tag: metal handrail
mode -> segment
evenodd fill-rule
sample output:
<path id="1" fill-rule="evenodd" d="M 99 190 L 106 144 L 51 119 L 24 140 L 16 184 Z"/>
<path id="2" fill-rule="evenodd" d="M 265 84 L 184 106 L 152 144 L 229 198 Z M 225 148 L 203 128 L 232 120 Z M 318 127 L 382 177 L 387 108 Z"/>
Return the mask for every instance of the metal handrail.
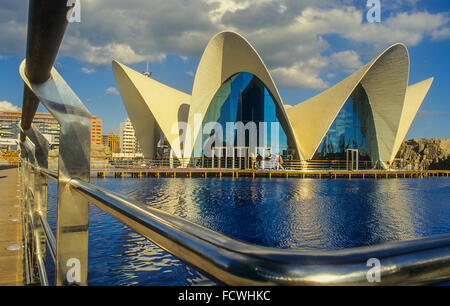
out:
<path id="1" fill-rule="evenodd" d="M 40 245 L 39 238 L 39 236 L 36 231 L 33 232 L 34 237 L 33 238 L 36 250 L 36 254 L 35 255 L 37 259 L 37 263 L 39 275 L 39 277 L 42 286 L 48 286 L 49 284 L 46 270 L 45 261 L 44 259 L 45 255 L 43 250 Z M 32 225 L 35 226 L 35 224 Z"/>
<path id="2" fill-rule="evenodd" d="M 382 285 L 410 285 L 429 284 L 450 280 L 450 234 L 437 235 L 421 239 L 381 244 L 374 246 L 328 251 L 305 251 L 293 249 L 279 249 L 249 244 L 183 219 L 150 207 L 145 204 L 109 190 L 78 179 L 71 179 L 68 186 L 104 211 L 186 263 L 195 267 L 219 282 L 231 285 L 367 285 L 367 261 L 371 258 L 378 258 L 382 264 L 381 275 Z M 56 242 L 46 219 L 40 215 L 52 256 L 56 255 Z M 47 168 L 31 167 L 52 179 L 58 178 L 57 172 L 46 169 Z"/>
<path id="3" fill-rule="evenodd" d="M 185 159 L 181 158 L 172 160 L 168 159 L 147 159 L 125 160 L 116 160 L 106 161 L 91 165 L 95 171 L 112 169 L 117 170 L 124 169 L 128 170 L 137 169 L 175 169 L 179 168 L 190 169 L 219 169 L 240 170 L 238 158 L 224 157 L 214 159 L 210 158 L 189 158 Z M 292 160 L 284 159 L 277 168 L 281 170 L 292 171 L 348 171 L 347 160 Z M 410 163 L 406 162 L 398 163 L 392 163 L 388 161 L 357 161 L 358 169 L 352 169 L 352 172 L 365 171 L 384 171 L 388 170 L 415 171 L 419 171 L 419 163 Z M 259 168 L 254 166 L 256 159 L 251 157 L 243 158 L 250 168 L 241 168 L 247 170 L 258 170 Z M 179 165 L 185 165 L 180 168 Z"/>
<path id="4" fill-rule="evenodd" d="M 66 1 L 56 0 L 48 0 L 44 1 L 36 0 L 29 0 L 28 29 L 26 54 L 26 58 L 29 64 L 27 65 L 26 74 L 33 82 L 42 83 L 48 79 L 55 60 L 66 29 L 69 24 L 66 17 L 69 9 Z M 22 113 L 21 128 L 25 130 L 29 129 L 39 104 L 39 98 L 25 85 L 24 87 Z M 25 141 L 25 134 L 21 132 L 21 141 Z"/>
<path id="5" fill-rule="evenodd" d="M 49 284 L 46 270 L 45 265 L 45 261 L 44 259 L 45 255 L 43 250 L 41 246 L 40 238 L 37 229 L 36 231 L 37 225 L 33 217 L 29 218 L 31 227 L 32 243 L 32 247 L 34 250 L 34 257 L 35 255 L 37 269 L 39 274 L 39 278 L 42 286 L 48 286 Z M 31 211 L 28 213 L 32 214 L 35 213 Z M 40 214 L 41 219 L 42 221 L 42 217 Z M 44 226 L 44 223 L 41 224 Z"/>
<path id="6" fill-rule="evenodd" d="M 382 264 L 381 276 L 384 285 L 403 284 L 411 285 L 432 283 L 450 279 L 450 234 L 441 235 L 415 240 L 333 251 L 304 251 L 289 249 L 278 249 L 248 244 L 186 220 L 149 207 L 143 203 L 129 199 L 122 195 L 77 179 L 72 179 L 69 184 L 91 202 L 181 260 L 201 270 L 215 279 L 231 285 L 367 285 L 367 261 L 371 258 L 378 258 Z"/>
<path id="7" fill-rule="evenodd" d="M 51 229 L 50 225 L 49 225 L 47 220 L 43 215 L 41 212 L 39 215 L 41 225 L 44 231 L 47 244 L 50 248 L 50 253 L 54 261 L 56 261 L 56 240 Z"/>
<path id="8" fill-rule="evenodd" d="M 58 180 L 58 173 L 56 171 L 50 170 L 46 168 L 39 168 L 42 174 L 43 174 L 52 179 L 56 181 Z"/>

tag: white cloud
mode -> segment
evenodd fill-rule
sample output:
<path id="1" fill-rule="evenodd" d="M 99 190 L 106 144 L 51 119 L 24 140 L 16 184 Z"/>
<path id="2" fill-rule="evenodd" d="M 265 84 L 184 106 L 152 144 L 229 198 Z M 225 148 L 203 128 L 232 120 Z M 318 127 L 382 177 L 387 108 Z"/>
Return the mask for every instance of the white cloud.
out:
<path id="1" fill-rule="evenodd" d="M 21 108 L 14 105 L 10 102 L 5 100 L 1 101 L 0 102 L 0 111 L 15 111 L 20 112 L 21 110 Z"/>
<path id="2" fill-rule="evenodd" d="M 447 28 L 438 29 L 440 30 L 433 31 L 432 36 L 433 40 L 440 40 L 449 39 L 450 37 L 450 27 L 445 27 Z"/>
<path id="3" fill-rule="evenodd" d="M 96 70 L 94 69 L 83 67 L 81 69 L 83 73 L 88 74 L 92 74 L 96 73 Z"/>
<path id="4" fill-rule="evenodd" d="M 331 55 L 330 58 L 330 63 L 332 63 L 337 68 L 347 72 L 351 72 L 362 67 L 363 63 L 361 62 L 359 54 L 356 51 L 352 50 L 348 50 L 346 51 L 338 52 Z"/>
<path id="5" fill-rule="evenodd" d="M 107 88 L 105 93 L 108 95 L 116 96 L 120 95 L 119 90 L 118 92 L 117 88 L 113 87 L 108 87 L 110 88 Z"/>
<path id="6" fill-rule="evenodd" d="M 271 72 L 277 84 L 281 84 L 285 87 L 292 88 L 301 88 L 324 89 L 329 85 L 319 77 L 319 71 L 328 65 L 328 59 L 324 58 L 313 58 L 306 62 L 296 62 L 293 66 L 287 67 L 282 67 L 274 69 Z"/>
<path id="7" fill-rule="evenodd" d="M 84 73 L 89 73 L 99 65 L 110 65 L 113 59 L 129 64 L 144 62 L 163 62 L 169 55 L 178 55 L 184 62 L 189 58 L 199 58 L 211 37 L 219 31 L 233 30 L 242 34 L 253 44 L 273 74 L 279 87 L 325 88 L 327 74 L 348 73 L 356 69 L 393 43 L 402 42 L 409 47 L 419 44 L 426 38 L 441 40 L 450 38 L 449 13 L 431 13 L 419 11 L 416 6 L 417 0 L 382 1 L 382 24 L 369 24 L 364 20 L 366 11 L 365 1 L 357 0 L 196 0 L 154 0 L 150 1 L 134 0 L 92 0 L 82 8 L 82 22 L 70 24 L 63 42 L 60 55 L 72 57 L 84 62 L 89 68 L 82 69 Z M 27 1 L 0 0 L 0 54 L 24 54 L 26 37 Z M 331 50 L 330 37 L 344 40 L 348 47 L 340 50 Z M 370 50 L 359 55 L 355 50 Z M 324 66 L 317 63 L 331 64 Z"/>
<path id="8" fill-rule="evenodd" d="M 192 71 L 187 71 L 186 74 L 192 77 L 196 76 L 195 75 L 194 71 L 190 70 Z"/>
<path id="9" fill-rule="evenodd" d="M 104 65 L 111 64 L 112 59 L 128 64 L 143 62 L 143 61 L 160 62 L 166 58 L 166 55 L 161 53 L 157 54 L 138 54 L 129 44 L 110 43 L 103 46 L 94 46 L 86 39 L 81 39 L 73 37 L 67 39 L 68 42 L 62 46 L 62 51 L 84 62 L 95 65 Z"/>
<path id="10" fill-rule="evenodd" d="M 27 29 L 28 11 L 28 1 L 16 1 L 0 0 L 0 53 L 4 55 L 15 55 L 19 54 L 22 56 L 25 54 Z"/>
<path id="11" fill-rule="evenodd" d="M 300 88 L 323 89 L 327 88 L 330 85 L 320 77 L 321 73 L 326 69 L 330 69 L 330 67 L 338 71 L 343 71 L 350 73 L 363 66 L 359 56 L 355 51 L 351 50 L 334 53 L 329 57 L 318 57 L 312 58 L 307 61 L 294 63 L 292 66 L 276 68 L 271 71 L 274 78 L 277 84 L 281 84 L 285 87 L 292 88 Z M 335 76 L 335 73 L 326 73 L 326 78 L 331 78 Z"/>
<path id="12" fill-rule="evenodd" d="M 367 23 L 361 25 L 348 32 L 342 33 L 342 36 L 357 42 L 359 42 L 385 46 L 389 44 L 393 44 L 398 42 L 402 42 L 411 47 L 420 43 L 426 36 L 430 36 L 449 21 L 445 14 L 431 14 L 427 12 L 416 12 L 411 14 L 405 13 L 400 13 L 393 16 L 378 24 L 374 23 L 371 24 Z"/>

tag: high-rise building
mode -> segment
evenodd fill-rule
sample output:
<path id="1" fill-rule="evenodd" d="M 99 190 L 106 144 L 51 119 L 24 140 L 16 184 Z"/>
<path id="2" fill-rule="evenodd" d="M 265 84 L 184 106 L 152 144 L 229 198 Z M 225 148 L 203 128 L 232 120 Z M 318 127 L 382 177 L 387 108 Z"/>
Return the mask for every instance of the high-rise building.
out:
<path id="1" fill-rule="evenodd" d="M 16 141 L 20 132 L 19 124 L 22 115 L 21 112 L 13 111 L 0 111 L 0 147 L 3 149 L 8 149 L 13 150 L 17 148 Z M 49 113 L 41 113 L 37 112 L 33 120 L 33 123 L 48 141 L 51 147 L 58 147 L 60 140 L 60 126 L 57 120 Z M 91 127 L 91 143 L 102 144 L 102 119 L 98 119 L 96 116 L 92 116 Z"/>
<path id="2" fill-rule="evenodd" d="M 112 132 L 109 133 L 104 135 L 102 135 L 102 144 L 110 148 L 112 153 L 120 153 L 120 136 Z"/>
<path id="3" fill-rule="evenodd" d="M 133 126 L 129 118 L 128 117 L 125 121 L 120 124 L 120 147 L 121 153 L 125 153 L 129 154 L 138 153 L 140 152 L 140 148 L 136 138 L 135 131 Z"/>
<path id="4" fill-rule="evenodd" d="M 16 114 L 18 112 L 6 111 L 0 111 L 0 150 L 6 149 L 7 150 L 15 149 L 17 146 L 17 142 L 16 142 L 18 130 L 18 122 Z"/>
<path id="5" fill-rule="evenodd" d="M 11 143 L 17 139 L 20 131 L 19 124 L 21 117 L 21 112 L 13 111 L 0 111 L 0 146 L 6 147 L 5 144 Z M 49 113 L 41 113 L 37 112 L 33 120 L 33 123 L 39 130 L 48 141 L 50 146 L 54 147 L 59 145 L 59 141 L 60 127 L 57 120 Z M 16 146 L 7 146 L 7 149 L 16 149 Z"/>
<path id="6" fill-rule="evenodd" d="M 102 119 L 97 118 L 96 116 L 92 116 L 91 127 L 91 144 L 95 143 L 96 144 L 102 144 Z"/>

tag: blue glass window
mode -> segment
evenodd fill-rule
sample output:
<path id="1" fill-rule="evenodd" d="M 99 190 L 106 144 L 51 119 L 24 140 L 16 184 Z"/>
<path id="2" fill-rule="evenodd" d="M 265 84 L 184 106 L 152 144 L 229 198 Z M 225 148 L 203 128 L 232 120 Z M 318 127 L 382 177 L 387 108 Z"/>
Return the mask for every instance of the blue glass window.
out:
<path id="1" fill-rule="evenodd" d="M 328 131 L 318 149 L 313 159 L 320 160 L 324 159 L 331 160 L 346 160 L 346 149 L 359 149 L 359 159 L 373 161 L 378 159 L 377 147 L 375 129 L 372 110 L 369 101 L 368 97 L 362 85 L 360 83 L 346 102 Z"/>
<path id="2" fill-rule="evenodd" d="M 241 121 L 244 125 L 250 122 L 255 122 L 258 128 L 258 146 L 272 147 L 271 141 L 272 137 L 271 123 L 279 123 L 278 135 L 279 143 L 277 152 L 273 149 L 272 153 L 281 153 L 288 150 L 288 138 L 286 132 L 286 124 L 281 118 L 281 111 L 262 81 L 250 73 L 243 72 L 235 75 L 229 79 L 219 88 L 212 101 L 203 120 L 202 131 L 205 124 L 212 122 L 216 122 L 222 125 L 224 145 L 227 143 L 237 146 L 237 141 L 236 132 L 232 135 L 227 135 L 226 130 L 226 126 L 227 122 L 235 123 Z M 260 134 L 265 132 L 260 129 L 260 122 L 266 122 L 265 134 Z M 205 144 L 210 135 L 202 134 L 202 143 Z M 265 139 L 265 144 L 259 143 L 260 137 Z M 248 134 L 246 140 L 245 146 L 249 146 Z"/>

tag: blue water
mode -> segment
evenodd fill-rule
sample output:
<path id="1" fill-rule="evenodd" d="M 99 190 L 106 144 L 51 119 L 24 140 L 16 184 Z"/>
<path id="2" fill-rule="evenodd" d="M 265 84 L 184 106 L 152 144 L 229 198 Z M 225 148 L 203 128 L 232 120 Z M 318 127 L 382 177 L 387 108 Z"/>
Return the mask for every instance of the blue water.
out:
<path id="1" fill-rule="evenodd" d="M 227 178 L 217 179 L 150 178 L 136 179 L 93 179 L 92 183 L 124 194 L 160 209 L 236 238 L 252 243 L 279 248 L 296 248 L 306 250 L 327 250 L 369 245 L 390 241 L 410 239 L 450 232 L 450 182 L 449 178 L 364 180 L 266 179 Z M 90 209 L 89 240 L 89 285 L 212 285 L 216 283 L 191 267 L 184 264 L 91 204 Z M 56 183 L 49 183 L 49 222 L 54 229 L 56 210 Z M 51 259 L 48 255 L 48 272 L 52 283 L 54 270 Z"/>

